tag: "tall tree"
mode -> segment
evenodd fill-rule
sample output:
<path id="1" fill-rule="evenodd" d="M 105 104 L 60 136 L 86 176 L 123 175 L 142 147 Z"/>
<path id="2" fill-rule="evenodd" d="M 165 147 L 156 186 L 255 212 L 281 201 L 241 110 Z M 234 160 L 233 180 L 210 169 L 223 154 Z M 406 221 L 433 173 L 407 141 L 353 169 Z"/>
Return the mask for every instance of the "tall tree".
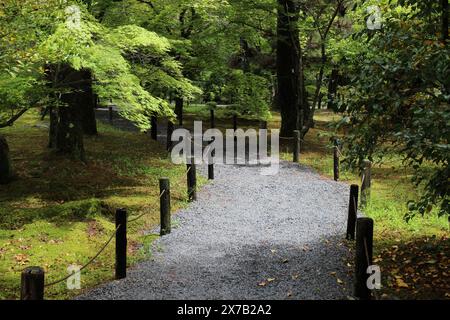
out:
<path id="1" fill-rule="evenodd" d="M 283 136 L 292 136 L 294 130 L 299 129 L 301 124 L 301 118 L 304 117 L 302 102 L 305 102 L 303 76 L 301 61 L 301 51 L 299 39 L 299 34 L 298 23 L 300 11 L 300 7 L 298 1 L 292 0 L 278 0 L 277 12 L 278 16 L 277 21 L 277 95 L 277 102 L 279 106 L 282 120 L 280 134 Z"/>
<path id="2" fill-rule="evenodd" d="M 149 114 L 155 114 L 173 117 L 173 113 L 164 97 L 159 97 L 157 91 L 161 88 L 174 90 L 180 87 L 187 91 L 199 91 L 181 73 L 181 66 L 171 55 L 173 47 L 169 40 L 145 29 L 133 25 L 113 26 L 102 25 L 78 1 L 70 1 L 63 3 L 57 0 L 42 2 L 26 0 L 20 4 L 13 0 L 8 0 L 1 10 L 8 11 L 7 15 L 0 15 L 1 35 L 0 46 L 12 54 L 0 57 L 0 65 L 5 66 L 0 73 L 0 83 L 5 84 L 0 87 L 0 125 L 10 125 L 16 120 L 30 107 L 38 107 L 44 104 L 52 106 L 51 117 L 51 137 L 49 145 L 64 153 L 70 154 L 79 159 L 84 159 L 82 132 L 92 127 L 86 119 L 91 120 L 93 93 L 105 100 L 112 100 L 119 108 L 119 112 L 143 130 L 150 128 Z"/>

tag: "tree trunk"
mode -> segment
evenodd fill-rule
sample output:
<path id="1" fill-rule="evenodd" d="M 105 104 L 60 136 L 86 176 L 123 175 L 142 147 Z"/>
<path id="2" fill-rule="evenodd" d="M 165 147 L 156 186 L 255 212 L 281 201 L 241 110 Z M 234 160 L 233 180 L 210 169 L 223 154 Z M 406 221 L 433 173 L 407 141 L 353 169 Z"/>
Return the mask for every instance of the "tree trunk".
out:
<path id="1" fill-rule="evenodd" d="M 449 25 L 449 21 L 448 4 L 448 0 L 441 0 L 441 12 L 442 16 L 441 20 L 442 30 L 442 39 L 444 44 L 445 44 L 449 37 L 448 31 Z"/>
<path id="2" fill-rule="evenodd" d="M 300 95 L 300 55 L 299 32 L 297 25 L 299 17 L 299 7 L 295 1 L 289 0 L 278 0 L 277 35 L 277 92 L 278 94 L 277 101 L 281 114 L 281 127 L 280 134 L 283 136 L 293 136 L 293 131 L 297 129 L 299 125 Z"/>
<path id="3" fill-rule="evenodd" d="M 60 103 L 57 108 L 57 111 L 52 112 L 51 119 L 49 146 L 64 154 L 69 155 L 75 159 L 85 161 L 85 154 L 83 140 L 83 120 L 92 115 L 93 107 L 93 99 L 91 91 L 86 89 L 91 87 L 90 73 L 83 70 L 79 71 L 75 70 L 67 65 L 53 65 L 48 67 L 47 75 L 52 84 L 53 88 L 65 91 L 60 97 Z M 86 79 L 89 73 L 89 80 Z"/>
<path id="4" fill-rule="evenodd" d="M 182 97 L 176 97 L 175 100 L 175 113 L 177 117 L 180 126 L 184 125 L 183 124 L 183 108 L 184 102 Z"/>
<path id="5" fill-rule="evenodd" d="M 12 172 L 10 156 L 8 143 L 7 143 L 6 139 L 2 136 L 0 136 L 0 184 L 6 184 L 10 182 L 12 177 Z"/>
<path id="6" fill-rule="evenodd" d="M 58 123 L 56 129 L 56 147 L 57 151 L 69 155 L 78 160 L 85 161 L 85 155 L 83 139 L 83 131 L 80 119 L 79 110 L 77 110 L 77 106 L 70 105 L 65 107 L 60 107 L 58 111 Z"/>
<path id="7" fill-rule="evenodd" d="M 87 135 L 94 135 L 98 134 L 96 121 L 95 112 L 96 97 L 92 89 L 92 74 L 88 71 L 80 71 L 80 76 L 84 81 L 80 83 L 78 90 L 77 96 L 77 100 L 78 108 L 80 108 L 81 121 L 83 133 Z"/>
<path id="8" fill-rule="evenodd" d="M 48 147 L 51 148 L 55 148 L 56 146 L 56 137 L 58 121 L 58 114 L 57 109 L 56 111 L 54 107 L 50 107 L 49 110 L 50 125 L 49 128 L 49 142 Z"/>
<path id="9" fill-rule="evenodd" d="M 330 76 L 328 86 L 328 98 L 327 109 L 334 109 L 335 105 L 334 100 L 336 96 L 338 85 L 339 75 L 339 71 L 337 68 L 333 68 L 331 73 Z"/>

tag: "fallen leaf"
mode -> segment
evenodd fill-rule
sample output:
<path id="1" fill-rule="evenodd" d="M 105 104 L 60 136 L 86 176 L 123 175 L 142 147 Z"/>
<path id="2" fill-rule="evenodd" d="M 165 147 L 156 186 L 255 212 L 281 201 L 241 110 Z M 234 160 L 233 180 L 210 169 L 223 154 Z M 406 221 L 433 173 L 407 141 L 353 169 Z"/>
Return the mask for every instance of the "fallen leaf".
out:
<path id="1" fill-rule="evenodd" d="M 396 283 L 397 287 L 404 288 L 409 288 L 409 287 L 404 281 L 402 278 L 398 277 L 397 279 L 396 277 Z"/>
<path id="2" fill-rule="evenodd" d="M 405 271 L 410 273 L 413 274 L 414 273 L 414 269 L 411 267 L 407 267 L 405 270 Z"/>
<path id="3" fill-rule="evenodd" d="M 18 254 L 14 256 L 14 260 L 15 259 L 17 263 L 21 264 L 25 264 L 30 261 L 29 260 L 28 257 L 24 254 Z"/>

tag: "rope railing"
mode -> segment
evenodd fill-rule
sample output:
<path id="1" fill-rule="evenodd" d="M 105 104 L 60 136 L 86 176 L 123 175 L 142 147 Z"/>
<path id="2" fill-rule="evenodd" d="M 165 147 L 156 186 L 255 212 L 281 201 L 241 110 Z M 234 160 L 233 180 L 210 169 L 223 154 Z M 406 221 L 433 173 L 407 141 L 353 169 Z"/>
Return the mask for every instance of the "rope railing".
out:
<path id="1" fill-rule="evenodd" d="M 133 217 L 133 218 L 128 220 L 128 223 L 131 223 L 136 221 L 140 219 L 149 213 L 147 212 L 146 212 L 142 213 L 143 214 L 136 216 L 138 217 Z M 163 190 L 159 195 L 159 199 L 163 196 L 166 191 L 167 190 Z"/>
<path id="2" fill-rule="evenodd" d="M 126 269 L 126 229 L 127 223 L 134 223 L 150 213 L 147 211 L 130 219 L 126 218 L 126 212 L 123 220 L 118 220 L 116 214 L 116 227 L 114 231 L 93 257 L 76 271 L 55 281 L 49 283 L 45 283 L 42 277 L 43 287 L 47 288 L 63 282 L 84 270 L 92 264 L 106 249 L 115 236 L 121 244 L 116 243 L 116 264 L 118 263 L 117 252 L 117 246 L 120 245 L 122 251 L 120 259 L 122 267 Z M 371 262 L 372 258 L 370 255 L 373 247 L 368 247 L 372 245 L 372 235 L 367 226 L 360 228 L 356 227 L 357 231 L 362 232 L 357 238 L 357 253 L 361 251 L 360 256 L 356 257 L 355 268 L 359 263 L 359 266 L 365 265 L 364 274 L 355 272 L 355 282 L 367 279 L 366 271 Z M 161 200 L 161 236 L 170 233 L 170 191 L 167 177 L 160 179 L 160 193 L 158 198 Z M 188 199 L 192 201 L 196 199 L 196 194 L 197 188 L 195 162 L 190 163 L 192 164 L 188 164 L 184 174 L 187 176 L 188 194 Z M 289 140 L 294 140 L 294 154 L 296 151 L 298 160 L 300 141 L 305 141 L 296 133 L 295 137 L 280 137 L 280 139 Z M 351 196 L 349 207 L 353 207 L 354 219 L 357 220 L 358 200 L 358 196 Z M 205 145 L 196 143 L 192 138 L 188 137 L 188 141 L 203 148 L 203 152 L 208 151 L 212 144 Z M 27 299 L 33 299 L 34 295 L 24 292 L 23 298 Z M 338 146 L 335 146 L 338 155 L 342 157 L 342 152 Z M 364 184 L 365 177 L 363 172 L 362 179 Z M 353 226 L 353 235 L 355 227 L 356 222 Z M 361 219 L 372 220 L 368 218 L 359 218 Z M 160 199 L 165 195 L 164 201 Z M 116 280 L 117 278 L 117 265 L 116 267 Z M 357 259 L 363 259 L 362 263 Z M 125 265 L 122 264 L 125 258 Z M 370 237 L 365 235 L 370 233 Z"/>
<path id="3" fill-rule="evenodd" d="M 96 254 L 95 256 L 94 256 L 76 272 L 75 272 L 64 277 L 58 280 L 45 284 L 44 287 L 49 287 L 65 281 L 77 273 L 79 273 L 86 268 L 97 259 L 100 255 L 106 248 L 115 236 L 117 232 L 121 225 L 118 225 L 117 227 L 106 242 L 105 243 Z"/>
<path id="4" fill-rule="evenodd" d="M 92 264 L 105 250 L 114 238 L 116 238 L 115 253 L 115 279 L 122 279 L 126 277 L 127 256 L 127 224 L 138 220 L 148 213 L 148 211 L 132 219 L 128 219 L 127 211 L 124 209 L 116 209 L 115 220 L 116 226 L 114 231 L 91 259 L 77 270 L 59 279 L 45 283 L 45 272 L 43 268 L 39 267 L 29 267 L 23 270 L 21 274 L 21 285 L 20 294 L 21 300 L 42 300 L 44 297 L 44 289 L 63 282 L 84 270 Z M 171 232 L 170 203 L 170 184 L 168 178 L 160 178 L 160 193 L 158 198 L 160 199 L 160 208 L 161 228 L 160 235 L 162 236 Z"/>
<path id="5" fill-rule="evenodd" d="M 340 148 L 337 146 L 336 145 L 336 149 L 338 153 L 339 157 L 343 157 L 343 155 Z"/>

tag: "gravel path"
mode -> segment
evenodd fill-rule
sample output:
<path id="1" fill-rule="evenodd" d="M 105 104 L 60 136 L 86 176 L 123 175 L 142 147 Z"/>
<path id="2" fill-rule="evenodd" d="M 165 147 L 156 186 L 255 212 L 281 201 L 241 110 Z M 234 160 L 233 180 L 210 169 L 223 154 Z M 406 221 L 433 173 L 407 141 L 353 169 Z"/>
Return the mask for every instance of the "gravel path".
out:
<path id="1" fill-rule="evenodd" d="M 351 294 L 351 281 L 346 264 L 349 253 L 342 240 L 345 234 L 348 194 L 348 187 L 344 184 L 325 179 L 306 167 L 282 161 L 279 174 L 274 176 L 261 176 L 259 167 L 247 166 L 216 165 L 216 180 L 202 188 L 198 195 L 198 200 L 174 216 L 176 222 L 171 234 L 163 237 L 156 241 L 152 250 L 152 258 L 130 269 L 126 280 L 114 281 L 90 290 L 78 299 L 346 299 Z"/>

